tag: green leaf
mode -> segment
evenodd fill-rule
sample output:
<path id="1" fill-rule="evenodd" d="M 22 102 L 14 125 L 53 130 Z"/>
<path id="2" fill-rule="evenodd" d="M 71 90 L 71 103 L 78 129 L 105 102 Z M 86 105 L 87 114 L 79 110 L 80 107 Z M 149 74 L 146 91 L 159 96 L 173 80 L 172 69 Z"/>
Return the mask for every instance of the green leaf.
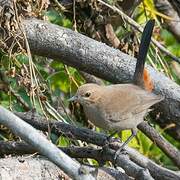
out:
<path id="1" fill-rule="evenodd" d="M 70 28 L 72 28 L 72 22 L 68 19 L 63 19 L 63 27 Z"/>
<path id="2" fill-rule="evenodd" d="M 58 70 L 56 71 L 64 70 L 64 66 L 63 63 L 58 62 L 60 61 L 52 61 L 50 65 L 53 69 Z"/>
<path id="3" fill-rule="evenodd" d="M 179 44 L 175 42 L 173 45 L 169 46 L 168 45 L 168 50 L 172 52 L 175 56 L 180 57 L 180 44 Z"/>
<path id="4" fill-rule="evenodd" d="M 2 100 L 4 101 L 0 101 L 1 106 L 3 106 L 3 107 L 8 109 L 9 107 L 9 101 L 7 100 Z"/>
<path id="5" fill-rule="evenodd" d="M 166 45 L 168 46 L 173 45 L 176 41 L 176 40 L 170 32 L 164 29 L 162 29 L 161 32 L 161 36 L 165 42 Z"/>
<path id="6" fill-rule="evenodd" d="M 31 106 L 30 98 L 27 94 L 27 93 L 24 88 L 21 87 L 18 91 L 18 93 L 23 100 L 29 105 L 30 108 Z"/>
<path id="7" fill-rule="evenodd" d="M 57 145 L 60 146 L 64 146 L 65 147 L 69 145 L 69 139 L 65 138 L 67 137 L 60 136 L 57 142 Z"/>
<path id="8" fill-rule="evenodd" d="M 56 142 L 57 142 L 59 137 L 57 135 L 53 133 L 50 134 L 50 138 L 52 142 L 52 143 L 56 144 Z"/>
<path id="9" fill-rule="evenodd" d="M 16 59 L 20 62 L 18 63 L 24 64 L 28 64 L 29 63 L 29 59 L 27 55 L 23 54 L 18 54 L 16 57 Z"/>
<path id="10" fill-rule="evenodd" d="M 143 134 L 144 133 L 139 132 L 138 134 L 138 138 L 140 146 L 140 152 L 141 152 L 146 155 L 147 155 L 150 150 L 151 147 L 153 143 L 148 137 Z"/>
<path id="11" fill-rule="evenodd" d="M 50 10 L 45 12 L 44 14 L 48 19 L 51 23 L 59 25 L 61 25 L 62 27 L 63 23 L 63 16 L 59 13 L 56 11 L 52 9 Z"/>
<path id="12" fill-rule="evenodd" d="M 59 72 L 55 73 L 54 74 L 48 77 L 48 81 L 49 79 L 51 84 L 52 90 L 56 90 L 54 89 L 58 88 L 64 92 L 66 93 L 68 92 L 70 88 L 69 79 L 67 75 L 64 71 Z"/>
<path id="13" fill-rule="evenodd" d="M 3 68 L 8 69 L 9 68 L 10 60 L 10 58 L 5 54 L 1 56 L 1 62 L 0 60 L 1 65 L 1 69 L 2 68 L 5 69 Z"/>

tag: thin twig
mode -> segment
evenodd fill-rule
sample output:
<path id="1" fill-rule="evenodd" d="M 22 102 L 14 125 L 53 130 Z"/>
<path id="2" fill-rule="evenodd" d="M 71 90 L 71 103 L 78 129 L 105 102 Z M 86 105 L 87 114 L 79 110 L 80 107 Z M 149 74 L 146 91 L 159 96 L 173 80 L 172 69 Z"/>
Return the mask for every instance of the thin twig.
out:
<path id="1" fill-rule="evenodd" d="M 54 0 L 54 1 L 62 12 L 67 12 L 66 8 L 57 1 L 59 0 Z"/>
<path id="2" fill-rule="evenodd" d="M 142 123 L 138 125 L 138 128 L 147 136 L 154 142 L 155 142 L 160 149 L 162 149 L 165 154 L 171 158 L 173 162 L 175 162 L 178 167 L 180 168 L 180 151 L 179 151 L 171 144 L 166 140 L 165 139 L 165 138 L 156 131 L 155 131 L 153 127 L 149 126 L 147 122 L 142 122 Z"/>

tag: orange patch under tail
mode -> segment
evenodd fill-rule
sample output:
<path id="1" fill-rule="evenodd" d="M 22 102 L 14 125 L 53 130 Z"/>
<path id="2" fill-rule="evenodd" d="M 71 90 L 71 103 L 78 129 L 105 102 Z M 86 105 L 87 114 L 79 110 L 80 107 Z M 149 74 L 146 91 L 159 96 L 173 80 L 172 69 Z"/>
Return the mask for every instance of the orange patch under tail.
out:
<path id="1" fill-rule="evenodd" d="M 154 85 L 149 73 L 147 69 L 145 68 L 144 67 L 143 77 L 144 85 L 144 89 L 145 89 L 150 92 L 152 92 L 153 88 L 154 90 Z"/>

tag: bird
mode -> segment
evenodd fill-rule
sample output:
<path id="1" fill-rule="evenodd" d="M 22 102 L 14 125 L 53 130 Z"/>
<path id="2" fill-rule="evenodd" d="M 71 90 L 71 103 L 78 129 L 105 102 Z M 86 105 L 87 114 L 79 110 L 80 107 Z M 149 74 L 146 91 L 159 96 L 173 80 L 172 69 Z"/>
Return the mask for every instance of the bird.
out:
<path id="1" fill-rule="evenodd" d="M 124 130 L 130 129 L 132 133 L 131 135 L 115 153 L 114 159 L 116 159 L 118 154 L 119 154 L 126 144 L 128 144 L 137 133 L 137 126 L 143 121 L 145 117 L 151 109 L 149 108 L 153 105 L 163 100 L 163 98 L 161 95 L 157 95 L 151 92 L 152 88 L 152 83 L 149 92 L 147 85 L 144 81 L 144 74 L 146 74 L 146 80 L 147 78 L 147 71 L 144 67 L 145 61 L 149 46 L 154 25 L 154 20 L 149 20 L 145 27 L 143 32 L 139 49 L 139 54 L 137 60 L 133 81 L 132 83 L 121 84 L 101 85 L 90 83 L 84 84 L 79 87 L 76 93 L 69 101 L 74 101 L 80 103 L 83 107 L 85 114 L 90 121 L 96 126 L 101 128 L 105 130 L 114 131 L 115 133 Z"/>

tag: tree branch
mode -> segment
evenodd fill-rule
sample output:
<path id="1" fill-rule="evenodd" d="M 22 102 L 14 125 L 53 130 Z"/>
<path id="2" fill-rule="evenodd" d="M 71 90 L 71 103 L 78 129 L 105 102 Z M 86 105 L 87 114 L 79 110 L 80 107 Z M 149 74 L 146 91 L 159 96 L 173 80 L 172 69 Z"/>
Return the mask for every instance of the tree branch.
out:
<path id="1" fill-rule="evenodd" d="M 53 180 L 62 179 L 71 180 L 71 178 L 64 173 L 61 169 L 51 162 L 46 159 L 40 158 L 42 157 L 37 158 L 28 156 L 30 157 L 25 156 L 23 157 L 18 156 L 20 157 L 12 157 L 0 158 L 0 165 L 1 163 L 0 170 L 1 180 L 20 179 L 26 179 L 30 180 L 39 179 L 55 179 Z"/>
<path id="2" fill-rule="evenodd" d="M 151 139 L 165 154 L 170 157 L 175 164 L 180 168 L 180 151 L 177 150 L 179 149 L 177 149 L 171 144 L 161 135 L 156 131 L 155 130 L 153 127 L 149 126 L 150 125 L 146 122 L 143 122 L 138 125 L 138 129 L 139 129 Z"/>
<path id="3" fill-rule="evenodd" d="M 97 160 L 99 162 L 109 161 L 114 162 L 114 155 L 115 151 L 108 148 L 106 150 L 102 151 L 102 149 L 98 149 L 91 147 L 77 147 L 74 146 L 70 147 L 60 147 L 61 150 L 73 158 L 89 158 Z M 137 179 L 152 179 L 148 171 L 131 161 L 127 156 L 128 155 L 119 155 L 117 158 L 116 165 L 122 167 L 128 175 Z M 8 153 L 12 152 L 13 154 L 13 151 L 18 153 L 19 154 L 23 154 L 23 151 L 27 153 L 28 152 L 31 154 L 31 153 L 35 152 L 31 146 L 23 142 L 0 142 L 0 147 L 2 147 L 4 153 L 5 151 Z M 121 177 L 123 174 L 124 176 L 126 175 L 122 173 Z M 26 149 L 30 149 L 28 151 Z M 21 147 L 21 152 L 20 150 Z"/>
<path id="4" fill-rule="evenodd" d="M 27 179 L 31 180 L 36 179 L 54 179 L 52 180 L 58 179 L 62 179 L 71 180 L 71 178 L 65 174 L 62 170 L 52 163 L 44 158 L 40 157 L 24 156 L 23 157 L 19 157 L 1 158 L 0 161 L 1 167 L 0 165 L 0 170 L 1 178 L 6 180 L 7 178 L 12 179 Z M 115 169 L 111 168 L 102 167 L 97 169 L 97 180 L 107 179 L 114 180 L 119 180 L 117 179 L 125 180 L 129 180 L 129 177 L 125 174 Z M 30 147 L 28 144 L 26 147 Z"/>
<path id="5" fill-rule="evenodd" d="M 105 161 L 109 161 L 113 162 L 114 151 L 108 148 L 106 148 L 103 152 L 101 149 L 97 149 L 92 147 L 77 147 L 73 146 L 71 147 L 61 147 L 60 149 L 67 154 L 73 158 L 90 158 L 95 159 L 99 162 Z M 124 169 L 125 169 L 126 173 L 131 176 L 138 179 L 143 178 L 141 179 L 147 178 L 151 179 L 152 178 L 148 175 L 148 171 L 146 171 L 142 168 L 136 165 L 125 155 L 119 155 L 116 164 Z M 35 152 L 35 150 L 29 145 L 23 142 L 0 142 L 0 146 L 2 151 L 1 155 L 3 155 L 5 151 L 7 155 L 8 154 L 19 154 L 28 153 L 30 154 Z M 173 172 L 161 167 L 160 169 L 154 169 L 153 176 L 155 179 L 164 180 L 175 180 L 180 178 L 180 174 L 177 173 L 179 172 Z M 125 174 L 119 172 L 121 177 L 127 178 Z M 117 174 L 116 170 L 112 169 L 111 168 L 111 172 L 116 171 L 112 174 Z M 98 167 L 98 171 L 99 173 L 99 169 Z"/>

